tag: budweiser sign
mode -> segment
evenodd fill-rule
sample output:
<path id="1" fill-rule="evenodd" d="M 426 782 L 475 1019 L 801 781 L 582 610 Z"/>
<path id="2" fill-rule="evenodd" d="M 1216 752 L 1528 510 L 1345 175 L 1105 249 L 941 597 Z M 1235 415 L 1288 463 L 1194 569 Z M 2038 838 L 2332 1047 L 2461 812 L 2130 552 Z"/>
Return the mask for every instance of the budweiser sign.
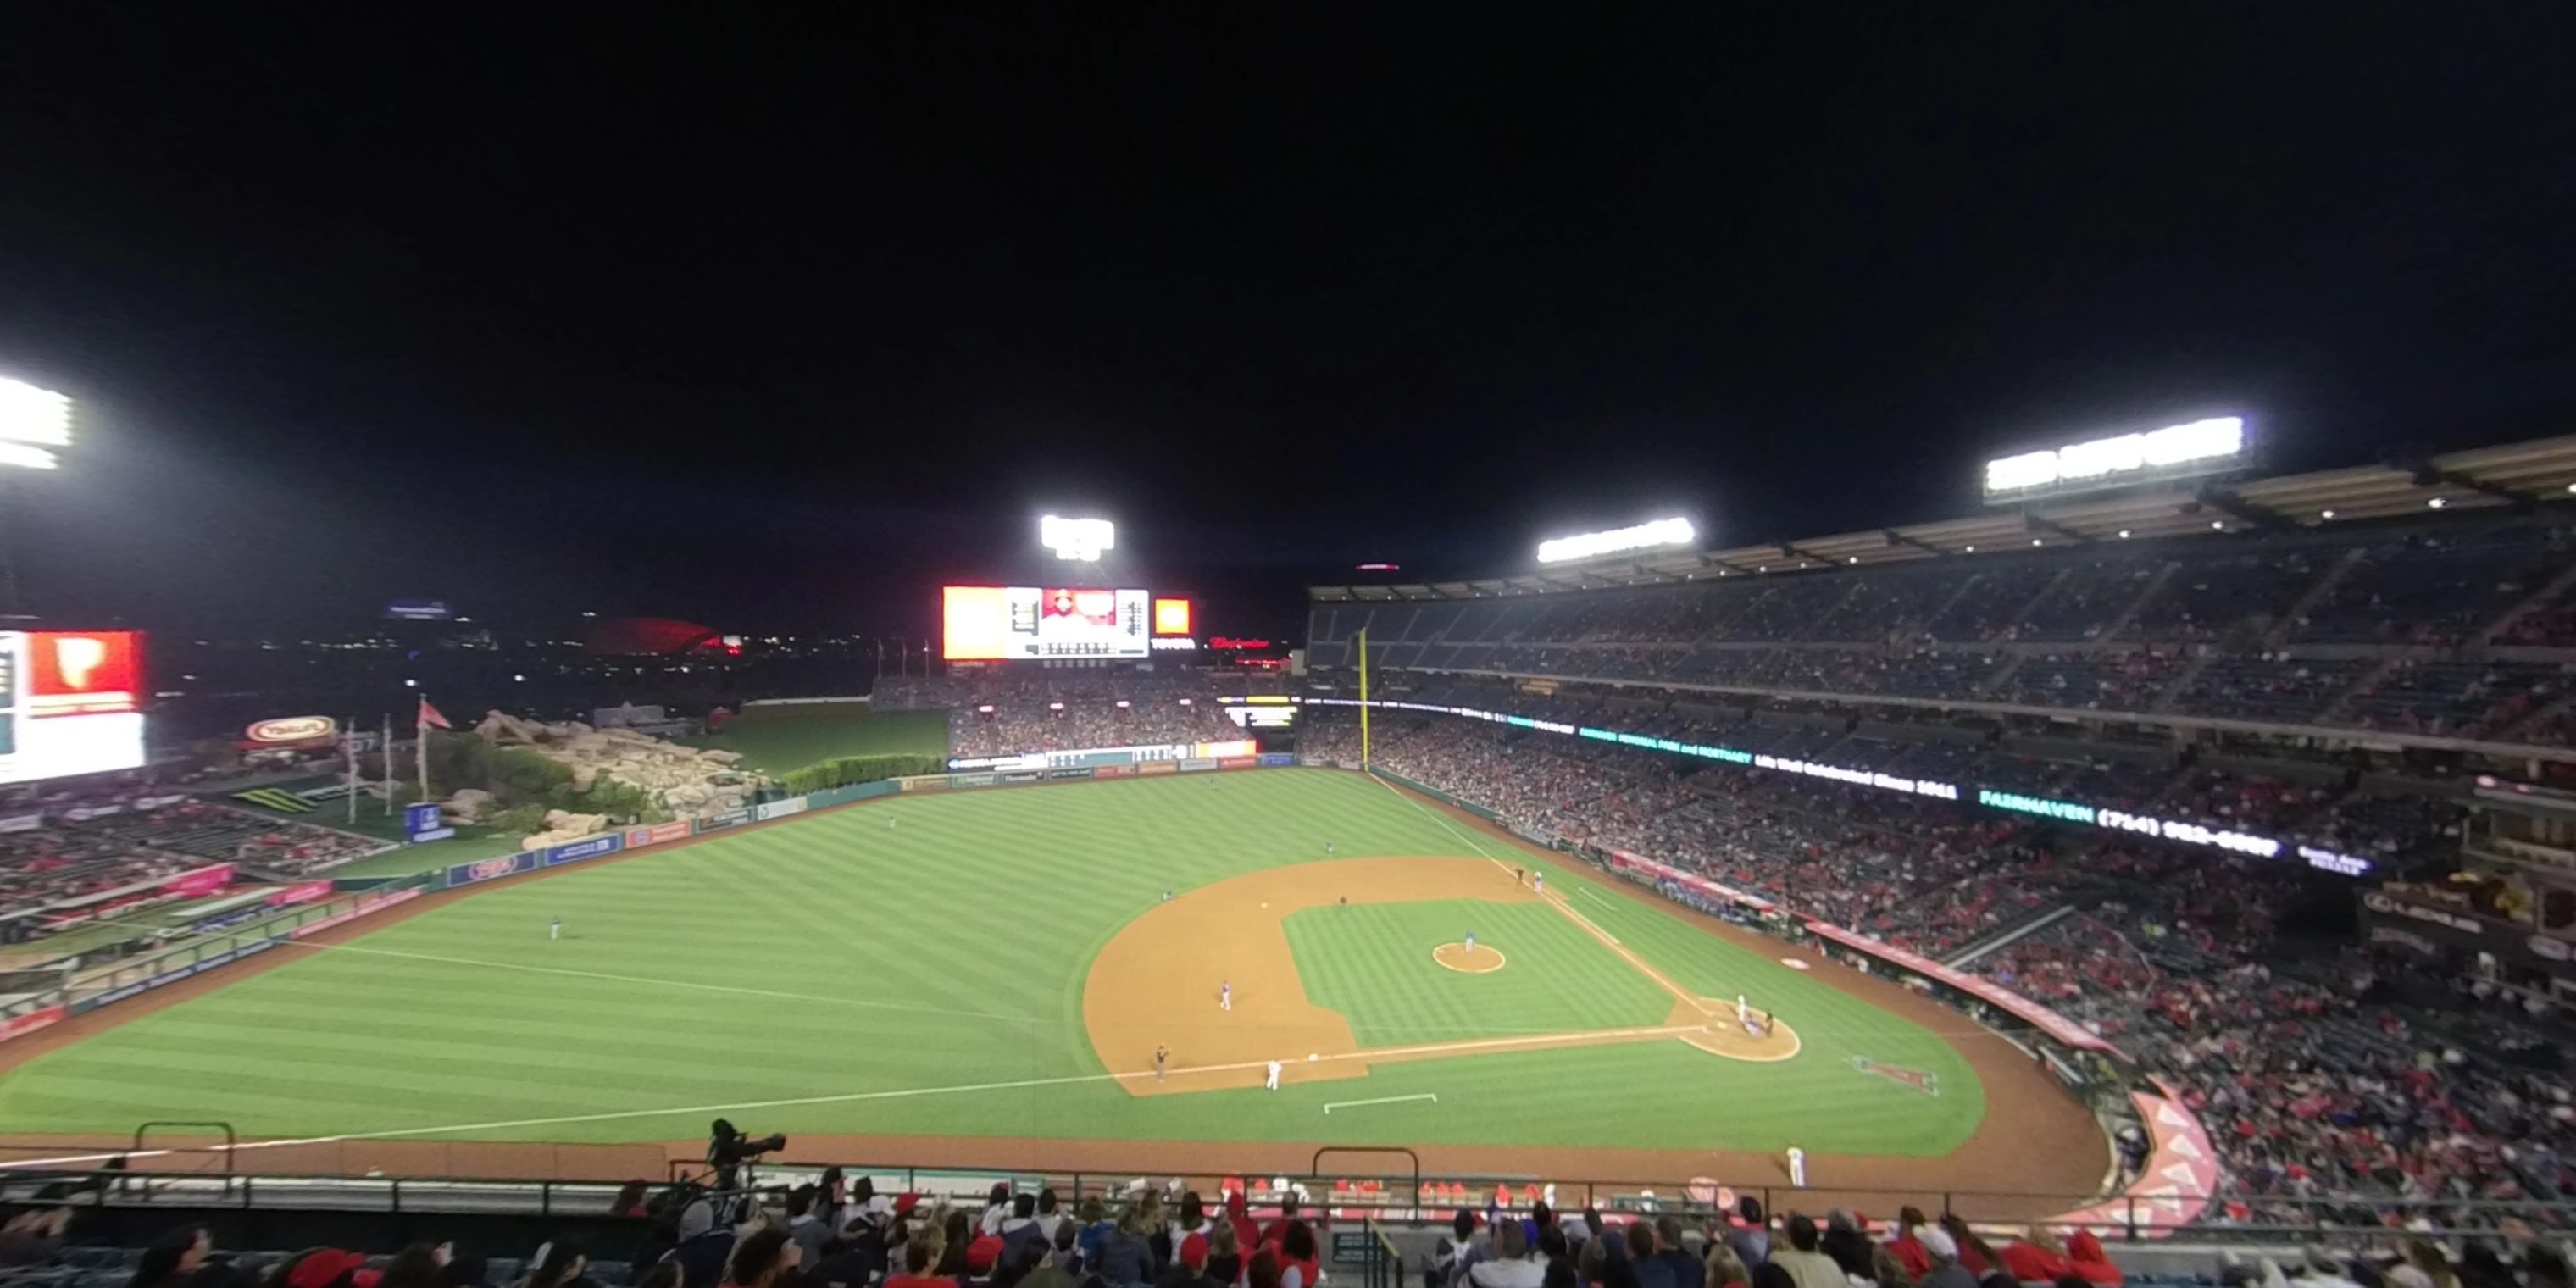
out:
<path id="1" fill-rule="evenodd" d="M 338 734 L 338 725 L 333 717 L 315 715 L 268 719 L 249 725 L 245 732 L 246 741 L 266 745 L 282 745 L 328 741 Z"/>

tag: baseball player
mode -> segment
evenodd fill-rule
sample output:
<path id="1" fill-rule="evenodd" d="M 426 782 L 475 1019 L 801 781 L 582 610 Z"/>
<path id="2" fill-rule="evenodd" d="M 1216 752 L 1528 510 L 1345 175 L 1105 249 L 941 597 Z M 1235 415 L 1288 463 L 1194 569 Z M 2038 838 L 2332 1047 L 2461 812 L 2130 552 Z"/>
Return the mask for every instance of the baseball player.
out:
<path id="1" fill-rule="evenodd" d="M 1222 981 L 1220 991 L 1220 997 L 1221 1009 L 1230 1012 L 1231 1008 L 1231 988 L 1230 981 Z"/>
<path id="2" fill-rule="evenodd" d="M 1165 1081 L 1168 1057 L 1168 1045 L 1158 1044 L 1154 1057 L 1156 1077 L 1158 1082 Z"/>
<path id="3" fill-rule="evenodd" d="M 559 915 L 551 918 L 549 926 L 549 940 L 559 940 L 561 936 L 562 921 Z"/>
<path id="4" fill-rule="evenodd" d="M 1275 1091 L 1279 1088 L 1282 1066 L 1280 1062 L 1274 1059 L 1267 1062 L 1266 1071 L 1267 1075 L 1266 1090 Z"/>
<path id="5" fill-rule="evenodd" d="M 1792 1146 L 1787 1149 L 1786 1154 L 1792 1185 L 1797 1188 L 1805 1188 L 1807 1184 L 1806 1175 L 1806 1156 L 1802 1148 Z"/>

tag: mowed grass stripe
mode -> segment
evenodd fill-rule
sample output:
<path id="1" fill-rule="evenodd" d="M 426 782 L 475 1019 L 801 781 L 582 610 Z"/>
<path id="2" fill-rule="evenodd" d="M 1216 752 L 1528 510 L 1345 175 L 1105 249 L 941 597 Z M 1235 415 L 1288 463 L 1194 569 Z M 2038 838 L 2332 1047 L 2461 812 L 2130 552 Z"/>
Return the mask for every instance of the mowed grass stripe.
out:
<path id="1" fill-rule="evenodd" d="M 482 1130 L 484 1138 L 569 1141 L 660 1140 L 704 1131 L 702 1106 L 978 1086 L 975 1092 L 759 1109 L 764 1130 L 1184 1139 L 1471 1143 L 1940 1152 L 1965 1137 L 1983 1100 L 1946 1043 L 1654 909 L 1617 897 L 1581 909 L 1664 973 L 1715 994 L 1747 991 L 1799 1022 L 1814 1054 L 1781 1066 L 1744 1066 L 1667 1042 L 1382 1064 L 1364 1081 L 1135 1099 L 1102 1079 L 1080 1019 L 1083 976 L 1099 949 L 1162 896 L 1260 869 L 1369 855 L 1525 856 L 1490 837 L 1473 845 L 1434 815 L 1367 778 L 1325 771 L 1271 771 L 905 797 L 471 893 L 355 944 L 487 964 L 442 963 L 334 950 L 278 949 L 284 965 L 42 1057 L 0 1079 L 0 1117 L 18 1131 L 126 1131 L 144 1117 L 222 1117 L 250 1136 L 296 1136 L 603 1114 L 646 1116 Z M 1432 907 L 1418 926 L 1333 944 L 1305 978 L 1309 990 L 1348 990 L 1355 1029 L 1389 1045 L 1548 1025 L 1627 1027 L 1660 1022 L 1671 999 L 1557 912 L 1461 902 L 1512 964 L 1492 977 L 1439 971 L 1428 950 L 1470 929 L 1459 907 Z M 1940 1072 L 1939 1101 L 1849 1070 L 1852 1051 Z M 1320 1112 L 1326 1100 L 1436 1092 L 1397 1121 Z M 814 1000 L 840 996 L 924 1005 L 925 1013 L 884 1012 Z M 677 987 L 683 981 L 807 996 L 774 998 Z"/>

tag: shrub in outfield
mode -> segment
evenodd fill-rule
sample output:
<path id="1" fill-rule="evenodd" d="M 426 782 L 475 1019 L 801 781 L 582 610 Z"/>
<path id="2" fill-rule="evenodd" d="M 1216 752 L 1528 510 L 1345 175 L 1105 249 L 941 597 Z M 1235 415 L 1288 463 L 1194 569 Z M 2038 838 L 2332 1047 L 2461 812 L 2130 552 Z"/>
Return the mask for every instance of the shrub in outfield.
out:
<path id="1" fill-rule="evenodd" d="M 802 795 L 837 787 L 849 786 L 901 777 L 942 773 L 945 768 L 944 760 L 938 756 L 892 754 L 839 757 L 828 759 L 782 775 L 778 781 L 788 795 Z"/>

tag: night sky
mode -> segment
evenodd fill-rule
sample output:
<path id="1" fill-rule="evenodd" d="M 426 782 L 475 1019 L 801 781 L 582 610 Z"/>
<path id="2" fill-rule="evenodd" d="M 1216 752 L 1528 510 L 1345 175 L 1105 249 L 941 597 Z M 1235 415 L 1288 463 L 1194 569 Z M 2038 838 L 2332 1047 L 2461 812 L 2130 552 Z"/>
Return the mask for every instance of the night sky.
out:
<path id="1" fill-rule="evenodd" d="M 58 618 L 251 631 L 362 621 L 389 596 L 438 596 L 505 622 L 585 609 L 677 615 L 732 629 L 926 630 L 939 580 L 1025 576 L 1041 509 L 1119 520 L 1128 576 L 1198 592 L 1223 633 L 1294 632 L 1302 584 L 1380 558 L 1429 573 L 1520 571 L 1538 537 L 1682 512 L 1722 546 L 1969 514 L 1985 455 L 2226 410 L 2246 414 L 2276 471 L 2576 430 L 2576 110 L 2565 87 L 2566 6 L 2152 5 L 1465 7 L 864 5 L 779 8 L 449 7 L 335 6 L 252 28 L 236 6 L 26 6 L 0 41 L 0 369 L 82 399 L 87 437 L 59 475 L 0 480 L 0 507 L 29 608 Z"/>

